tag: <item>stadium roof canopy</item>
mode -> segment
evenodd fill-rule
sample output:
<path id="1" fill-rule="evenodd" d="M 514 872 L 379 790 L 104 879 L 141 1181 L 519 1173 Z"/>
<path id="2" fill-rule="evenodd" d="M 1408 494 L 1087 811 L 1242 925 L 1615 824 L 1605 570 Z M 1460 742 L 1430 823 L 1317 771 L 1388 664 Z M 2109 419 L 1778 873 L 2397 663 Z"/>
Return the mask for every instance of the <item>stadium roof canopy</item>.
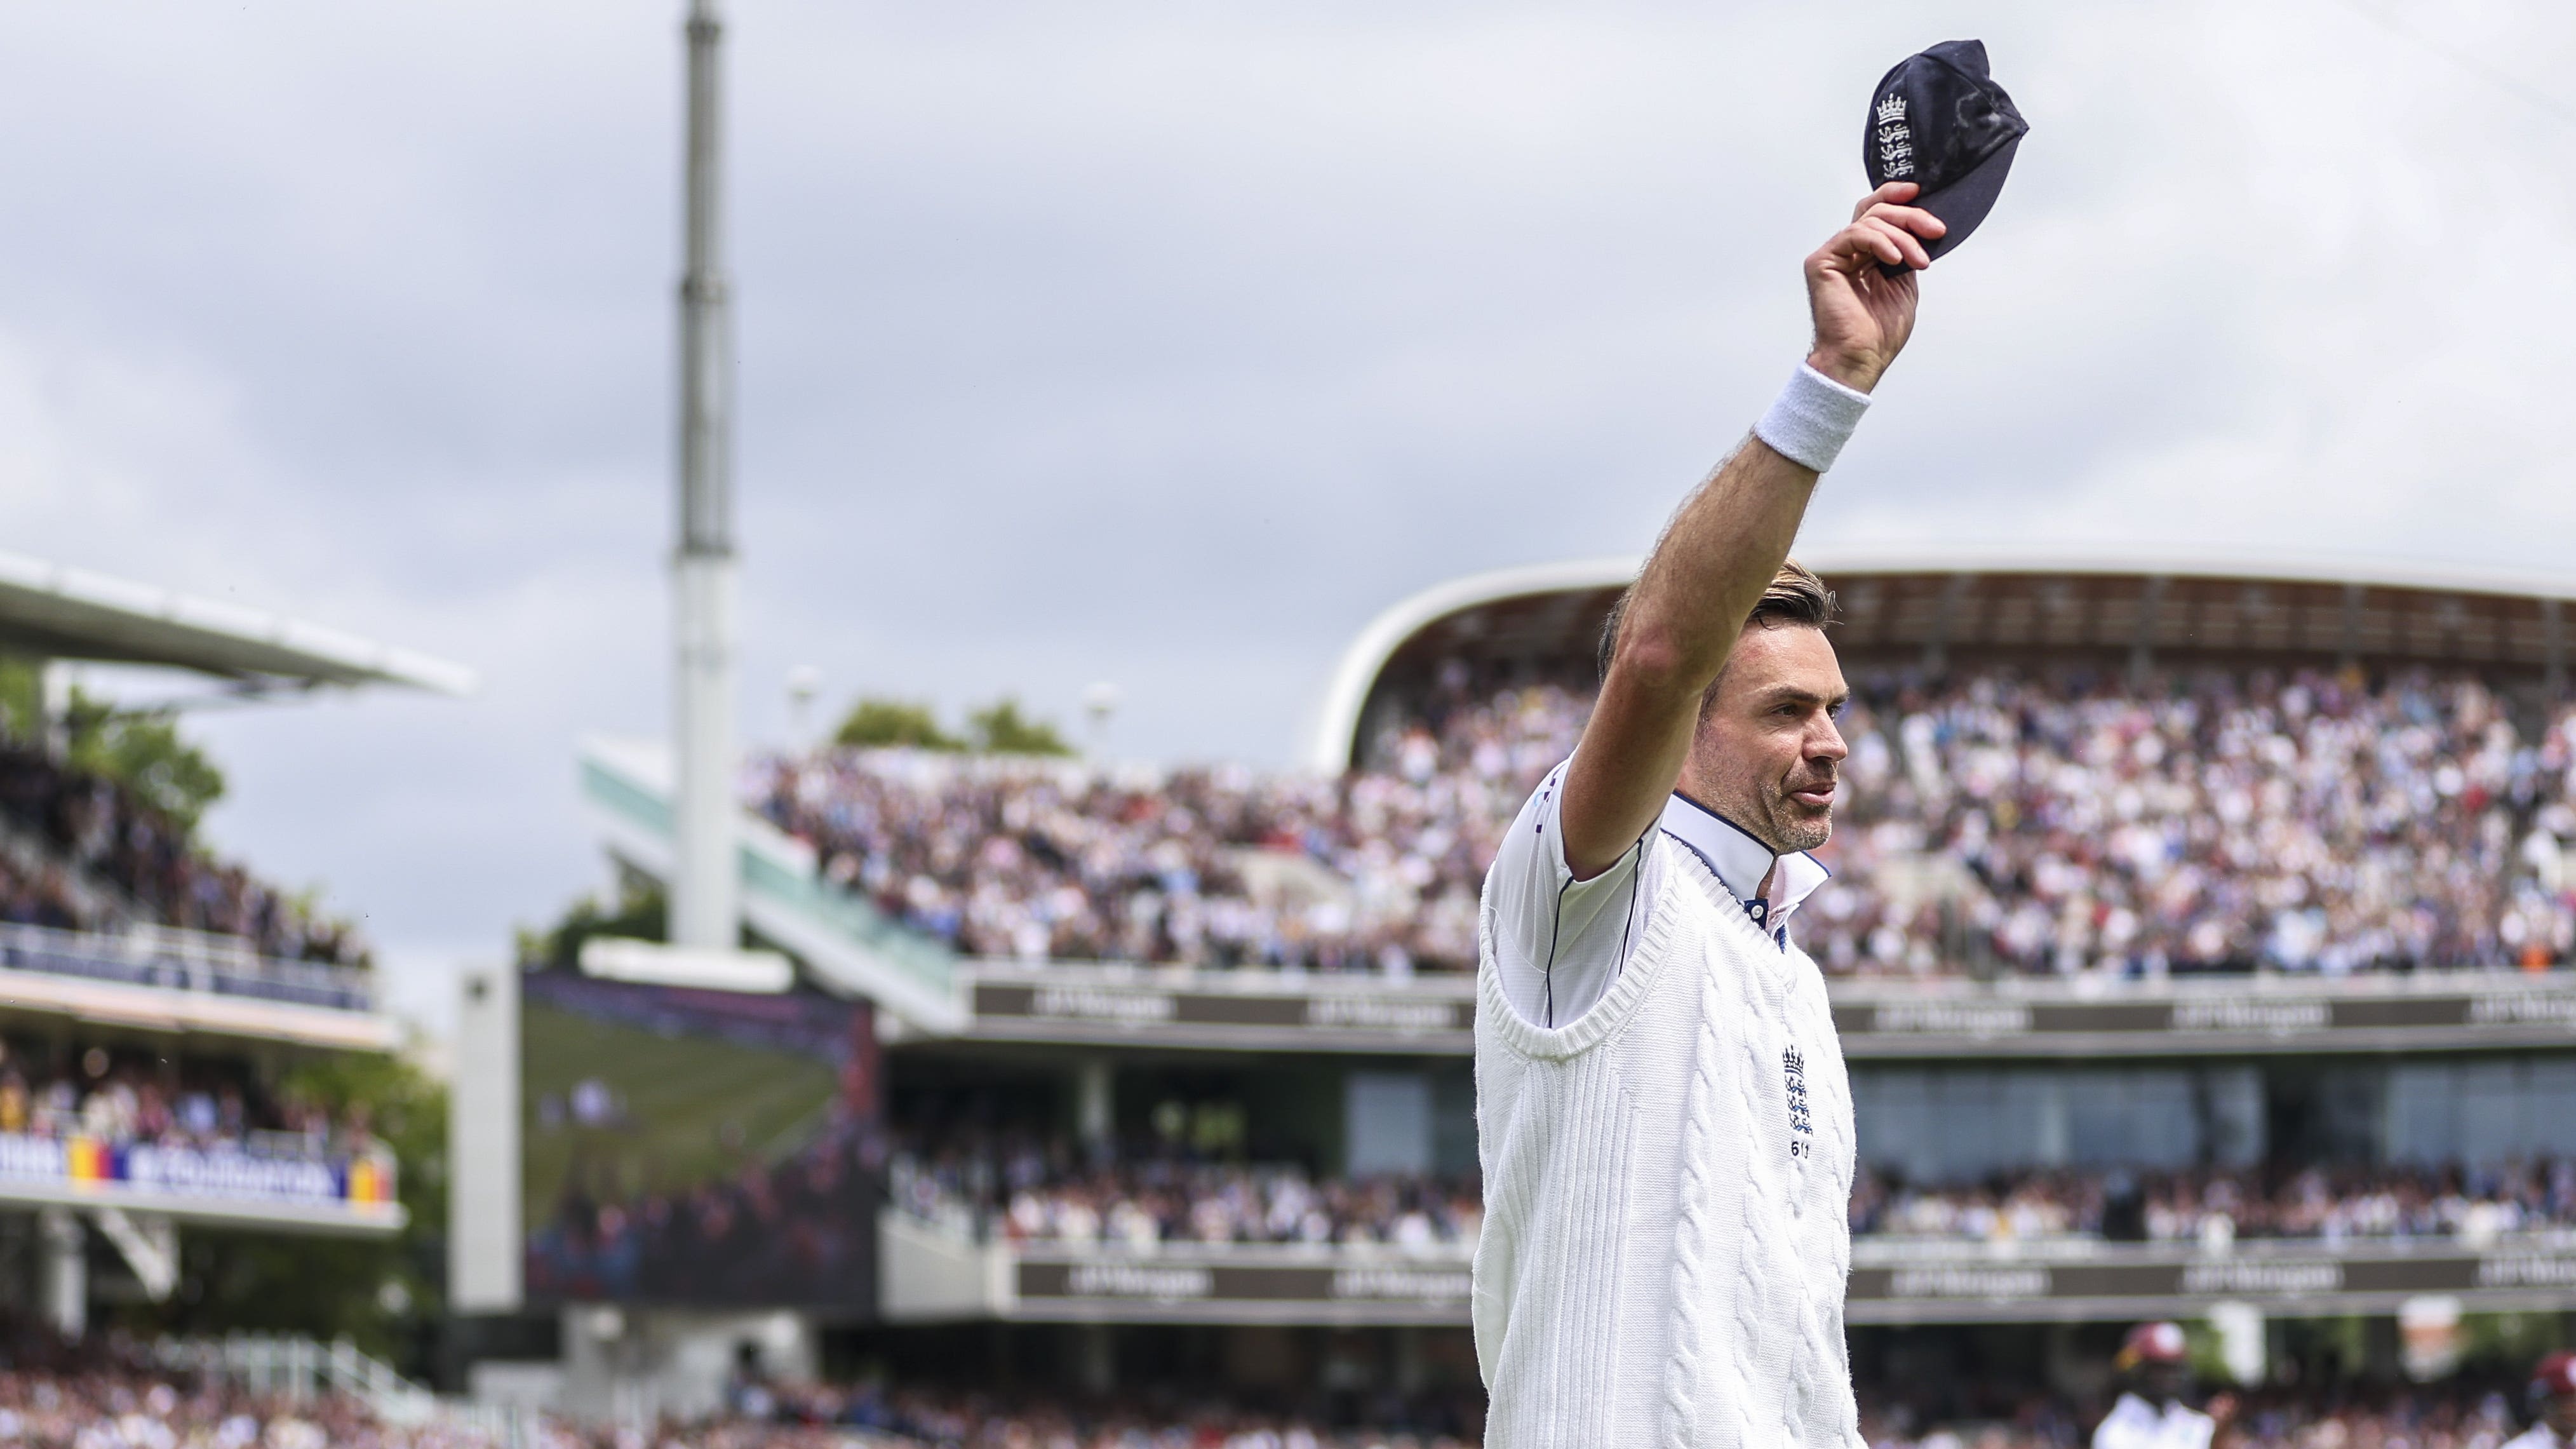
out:
<path id="1" fill-rule="evenodd" d="M 1942 669 L 1952 658 L 2145 671 L 2159 664 L 2444 666 L 2533 681 L 2563 682 L 2569 649 L 2565 601 L 2576 600 L 2576 578 L 2319 558 L 2088 553 L 2067 550 L 1921 547 L 1801 550 L 1800 556 L 1836 589 L 1844 611 L 1835 642 L 1849 666 Z M 1356 762 L 1378 711 L 1424 690 L 1451 660 L 1521 678 L 1589 677 L 1603 619 L 1642 561 L 1613 558 L 1538 565 L 1474 575 L 1423 591 L 1382 612 L 1346 648 L 1327 687 L 1306 759 L 1313 769 L 1336 773 Z"/>
<path id="2" fill-rule="evenodd" d="M 464 666 L 299 621 L 0 552 L 0 651 L 37 657 L 179 668 L 259 686 L 319 686 L 400 685 L 456 696 L 473 692 L 476 676 Z"/>

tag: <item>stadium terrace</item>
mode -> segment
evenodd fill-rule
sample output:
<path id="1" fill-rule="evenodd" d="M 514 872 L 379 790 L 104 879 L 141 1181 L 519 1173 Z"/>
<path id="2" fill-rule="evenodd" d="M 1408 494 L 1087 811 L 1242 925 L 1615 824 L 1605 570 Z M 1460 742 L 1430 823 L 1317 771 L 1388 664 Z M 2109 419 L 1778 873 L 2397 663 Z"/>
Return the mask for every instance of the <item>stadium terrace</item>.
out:
<path id="1" fill-rule="evenodd" d="M 2576 702 L 2568 699 L 2557 597 L 2302 576 L 1987 567 L 1846 570 L 1834 575 L 1847 615 L 1836 636 L 1857 694 L 1845 721 L 1853 799 L 1825 856 L 1837 877 L 1809 906 L 1801 937 L 1828 972 L 1849 977 L 2354 972 L 2554 965 L 2576 950 Z M 896 752 L 831 752 L 762 762 L 757 808 L 818 851 L 828 876 L 971 956 L 1017 960 L 1110 960 L 1404 974 L 1472 967 L 1476 892 L 1499 834 L 1539 776 L 1570 752 L 1590 705 L 1591 649 L 1619 576 L 1607 567 L 1470 581 L 1398 608 L 1362 637 L 1337 676 L 1314 758 L 1334 774 L 1270 774 L 1232 767 L 1159 771 Z"/>

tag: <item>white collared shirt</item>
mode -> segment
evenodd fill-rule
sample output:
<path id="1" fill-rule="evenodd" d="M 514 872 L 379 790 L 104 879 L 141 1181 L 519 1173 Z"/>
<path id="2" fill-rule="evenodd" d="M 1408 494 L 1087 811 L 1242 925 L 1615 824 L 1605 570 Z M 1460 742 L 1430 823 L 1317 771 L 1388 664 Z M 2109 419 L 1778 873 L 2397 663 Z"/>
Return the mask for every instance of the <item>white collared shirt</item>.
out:
<path id="1" fill-rule="evenodd" d="M 1706 864 L 1757 925 L 1785 946 L 1789 919 L 1830 872 L 1806 852 L 1776 858 L 1766 845 L 1730 821 L 1676 791 L 1659 820 L 1610 870 L 1578 882 L 1565 862 L 1558 801 L 1567 766 L 1561 762 L 1533 793 L 1499 848 L 1485 887 L 1498 970 L 1507 1000 L 1527 1022 L 1544 1027 L 1567 1027 L 1598 1001 L 1618 977 L 1642 926 L 1640 903 L 1658 898 L 1670 850 L 1688 850 Z"/>
<path id="2" fill-rule="evenodd" d="M 2169 1402 L 2161 1411 L 2133 1392 L 2123 1392 L 2106 1418 L 2097 1427 L 2092 1441 L 2093 1449 L 2209 1449 L 2216 1428 L 2213 1418 L 2178 1402 Z"/>

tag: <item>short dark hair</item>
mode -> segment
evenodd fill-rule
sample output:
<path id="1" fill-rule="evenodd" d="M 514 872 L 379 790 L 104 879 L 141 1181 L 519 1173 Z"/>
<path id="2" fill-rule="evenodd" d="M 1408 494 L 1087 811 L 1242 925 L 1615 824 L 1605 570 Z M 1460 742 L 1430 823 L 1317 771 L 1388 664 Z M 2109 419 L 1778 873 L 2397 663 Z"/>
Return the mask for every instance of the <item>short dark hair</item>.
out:
<path id="1" fill-rule="evenodd" d="M 1819 576 L 1793 558 L 1785 561 L 1747 616 L 1747 627 L 1773 627 L 1779 625 L 1824 629 L 1839 619 L 1838 599 Z M 1597 647 L 1597 665 L 1605 681 L 1616 650 L 1619 632 L 1634 588 L 1634 584 L 1617 595 L 1605 619 Z"/>

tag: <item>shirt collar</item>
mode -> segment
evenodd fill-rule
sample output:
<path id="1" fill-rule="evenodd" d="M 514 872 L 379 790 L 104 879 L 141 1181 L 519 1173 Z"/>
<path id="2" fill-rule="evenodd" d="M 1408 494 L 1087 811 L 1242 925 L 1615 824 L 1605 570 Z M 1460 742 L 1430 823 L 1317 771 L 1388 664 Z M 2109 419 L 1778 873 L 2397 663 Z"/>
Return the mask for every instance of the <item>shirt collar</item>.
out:
<path id="1" fill-rule="evenodd" d="M 1764 843 L 1721 815 L 1676 790 L 1664 809 L 1659 826 L 1699 856 L 1757 923 L 1777 932 L 1805 899 L 1830 876 L 1830 871 L 1805 851 L 1777 857 Z M 1772 873 L 1775 860 L 1778 867 L 1767 901 L 1760 894 L 1765 875 Z"/>

